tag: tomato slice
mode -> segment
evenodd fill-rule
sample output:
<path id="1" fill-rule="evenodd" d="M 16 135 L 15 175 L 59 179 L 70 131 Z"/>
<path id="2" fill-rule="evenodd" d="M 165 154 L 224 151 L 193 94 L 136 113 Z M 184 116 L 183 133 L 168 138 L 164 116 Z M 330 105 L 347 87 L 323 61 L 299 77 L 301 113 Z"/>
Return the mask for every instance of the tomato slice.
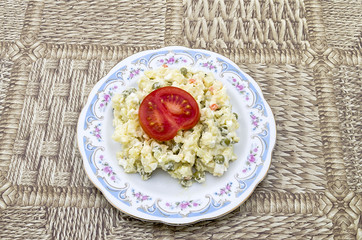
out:
<path id="1" fill-rule="evenodd" d="M 160 141 L 165 141 L 173 139 L 176 135 L 178 131 L 182 129 L 185 130 L 192 128 L 197 124 L 200 118 L 200 113 L 198 105 L 194 98 L 187 92 L 179 88 L 169 86 L 167 87 L 163 87 L 156 90 L 147 95 L 142 102 L 139 109 L 139 118 L 141 126 L 143 129 L 150 137 Z"/>

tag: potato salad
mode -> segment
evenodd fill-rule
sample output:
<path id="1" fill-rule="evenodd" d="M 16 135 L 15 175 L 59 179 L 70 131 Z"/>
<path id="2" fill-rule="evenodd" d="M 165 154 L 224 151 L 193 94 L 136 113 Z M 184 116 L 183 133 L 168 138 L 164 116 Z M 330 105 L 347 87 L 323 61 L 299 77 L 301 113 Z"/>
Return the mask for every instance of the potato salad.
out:
<path id="1" fill-rule="evenodd" d="M 112 99 L 114 114 L 113 124 L 115 128 L 112 138 L 123 145 L 121 151 L 117 153 L 117 158 L 126 173 L 139 173 L 144 181 L 149 179 L 154 171 L 159 168 L 167 172 L 174 178 L 178 179 L 183 187 L 190 187 L 194 181 L 201 183 L 205 181 L 205 173 L 208 172 L 215 176 L 221 176 L 228 168 L 230 161 L 236 160 L 236 156 L 233 151 L 233 145 L 239 141 L 236 132 L 239 126 L 237 113 L 233 113 L 226 90 L 222 83 L 214 78 L 212 74 L 185 68 L 177 69 L 171 69 L 166 66 L 161 68 L 144 72 L 138 83 L 138 89 L 132 88 L 125 90 L 120 94 L 116 94 Z M 159 141 L 149 136 L 141 127 L 139 116 L 140 105 L 147 95 L 156 90 L 168 86 L 180 88 L 190 94 L 198 104 L 199 112 L 199 120 L 193 128 L 186 130 L 179 130 L 171 140 L 165 141 Z"/>

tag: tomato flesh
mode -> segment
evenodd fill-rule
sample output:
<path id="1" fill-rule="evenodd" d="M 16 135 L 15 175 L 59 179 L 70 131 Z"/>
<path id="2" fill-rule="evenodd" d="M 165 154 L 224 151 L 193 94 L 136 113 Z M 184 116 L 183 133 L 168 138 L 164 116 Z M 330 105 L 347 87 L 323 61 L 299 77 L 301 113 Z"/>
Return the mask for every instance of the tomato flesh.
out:
<path id="1" fill-rule="evenodd" d="M 200 113 L 198 105 L 194 98 L 187 92 L 179 88 L 170 86 L 168 87 L 163 87 L 156 90 L 147 95 L 140 105 L 139 112 L 139 118 L 141 126 L 148 136 L 160 141 L 166 141 L 174 138 L 179 130 L 183 129 L 184 130 L 190 129 L 196 125 L 200 118 Z"/>

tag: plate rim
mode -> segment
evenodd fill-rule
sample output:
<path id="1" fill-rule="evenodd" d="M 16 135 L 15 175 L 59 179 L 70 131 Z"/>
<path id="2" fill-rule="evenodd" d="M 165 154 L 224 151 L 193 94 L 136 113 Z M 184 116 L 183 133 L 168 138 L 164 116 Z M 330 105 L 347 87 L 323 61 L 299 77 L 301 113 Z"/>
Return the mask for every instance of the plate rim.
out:
<path id="1" fill-rule="evenodd" d="M 81 111 L 78 117 L 76 135 L 77 133 L 77 146 L 83 161 L 83 168 L 87 176 L 94 186 L 99 190 L 110 204 L 120 211 L 130 216 L 143 221 L 154 222 L 159 222 L 168 225 L 176 226 L 193 224 L 197 222 L 213 220 L 224 216 L 232 212 L 242 205 L 254 192 L 256 188 L 265 178 L 270 169 L 272 160 L 272 155 L 276 145 L 277 131 L 274 114 L 268 103 L 264 97 L 263 93 L 258 83 L 250 76 L 246 73 L 235 63 L 229 58 L 218 53 L 203 49 L 195 49 L 182 46 L 168 46 L 162 48 L 146 50 L 131 55 L 123 59 L 111 68 L 112 69 L 93 86 Z M 256 176 L 257 180 L 251 185 L 249 194 L 235 206 L 228 210 L 210 217 L 196 216 L 191 218 L 196 218 L 192 221 L 180 222 L 181 221 L 174 222 L 166 221 L 172 218 L 162 218 L 148 215 L 148 218 L 135 215 L 123 209 L 117 205 L 116 201 L 114 202 L 112 194 L 110 197 L 106 188 L 98 181 L 96 181 L 97 176 L 91 176 L 88 171 L 93 171 L 88 164 L 88 160 L 84 152 L 81 147 L 83 140 L 80 133 L 84 131 L 81 126 L 84 125 L 84 121 L 87 110 L 91 103 L 93 96 L 92 92 L 102 86 L 107 79 L 123 65 L 125 61 L 130 58 L 135 59 L 153 53 L 157 54 L 157 52 L 164 51 L 172 51 L 174 50 L 183 50 L 187 51 L 190 50 L 212 55 L 218 58 L 224 59 L 243 74 L 244 74 L 248 81 L 252 83 L 263 103 L 268 113 L 267 119 L 271 120 L 270 131 L 270 149 L 267 153 L 265 160 L 269 162 L 268 166 L 262 168 L 260 173 Z M 180 219 L 190 219 L 187 216 Z"/>

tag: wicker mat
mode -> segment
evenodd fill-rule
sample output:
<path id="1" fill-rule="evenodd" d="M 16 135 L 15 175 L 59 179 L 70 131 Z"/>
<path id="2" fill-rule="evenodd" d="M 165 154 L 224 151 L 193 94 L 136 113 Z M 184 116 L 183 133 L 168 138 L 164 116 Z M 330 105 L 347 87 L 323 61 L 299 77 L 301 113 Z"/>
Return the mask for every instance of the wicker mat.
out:
<path id="1" fill-rule="evenodd" d="M 102 1 L 80 0 L 0 0 L 0 239 L 351 239 L 362 238 L 361 216 L 362 208 L 362 0 L 144 0 Z M 142 222 L 126 215 L 113 208 L 87 178 L 76 145 L 76 125 L 79 114 L 93 85 L 117 63 L 126 57 L 143 50 L 154 49 L 171 45 L 179 45 L 194 48 L 202 48 L 217 52 L 231 59 L 259 83 L 275 115 L 278 135 L 271 168 L 266 178 L 247 201 L 240 208 L 221 218 L 182 227 L 172 227 L 157 223 Z"/>

